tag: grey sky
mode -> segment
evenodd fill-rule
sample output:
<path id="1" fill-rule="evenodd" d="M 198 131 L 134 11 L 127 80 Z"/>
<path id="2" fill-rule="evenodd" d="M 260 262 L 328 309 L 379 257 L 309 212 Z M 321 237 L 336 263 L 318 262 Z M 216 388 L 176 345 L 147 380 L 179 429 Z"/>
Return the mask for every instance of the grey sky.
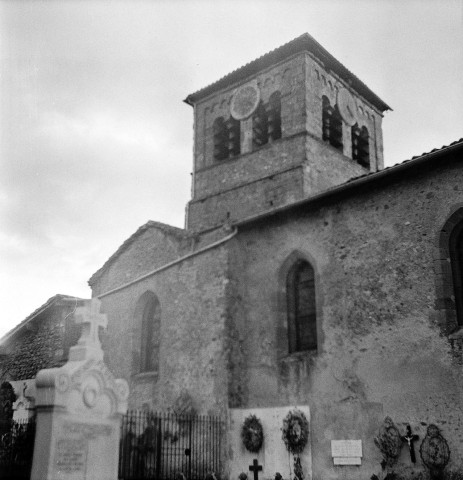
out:
<path id="1" fill-rule="evenodd" d="M 184 206 L 189 197 L 192 156 L 192 109 L 181 101 L 188 95 L 263 54 L 308 31 L 311 35 L 395 110 L 384 117 L 385 165 L 391 165 L 463 137 L 463 67 L 462 6 L 460 0 L 382 1 L 216 1 L 67 1 L 0 1 L 1 97 L 0 284 L 2 311 L 0 336 L 56 293 L 90 297 L 87 280 L 133 231 L 150 219 L 183 227 Z"/>

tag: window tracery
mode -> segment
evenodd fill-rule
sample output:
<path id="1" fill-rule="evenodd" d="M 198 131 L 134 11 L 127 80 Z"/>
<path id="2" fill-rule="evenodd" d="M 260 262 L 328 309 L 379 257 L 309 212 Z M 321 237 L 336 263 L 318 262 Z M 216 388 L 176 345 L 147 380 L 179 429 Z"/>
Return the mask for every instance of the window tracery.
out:
<path id="1" fill-rule="evenodd" d="M 311 350 L 317 350 L 317 335 L 316 318 L 315 277 L 313 268 L 306 260 L 299 260 L 290 270 L 287 277 L 287 286 L 286 290 L 287 296 L 288 320 L 288 331 L 289 353 Z"/>
<path id="2" fill-rule="evenodd" d="M 160 326 L 161 316 L 160 305 L 157 298 L 154 294 L 150 293 L 142 299 L 144 305 L 142 305 L 141 330 L 140 359 L 139 372 L 157 372 L 159 368 Z"/>

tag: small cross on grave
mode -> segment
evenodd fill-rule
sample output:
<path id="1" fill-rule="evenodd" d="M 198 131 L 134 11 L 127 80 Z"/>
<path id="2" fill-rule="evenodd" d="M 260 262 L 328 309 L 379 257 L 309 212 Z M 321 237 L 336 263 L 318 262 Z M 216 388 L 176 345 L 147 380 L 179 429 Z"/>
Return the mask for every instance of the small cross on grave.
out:
<path id="1" fill-rule="evenodd" d="M 254 480 L 258 480 L 258 472 L 263 470 L 261 469 L 263 469 L 262 465 L 258 465 L 258 460 L 256 459 L 253 460 L 253 465 L 250 465 L 248 469 L 254 473 Z"/>
<path id="2" fill-rule="evenodd" d="M 100 309 L 101 301 L 95 298 L 90 301 L 86 302 L 84 306 L 77 309 L 75 315 L 76 323 L 82 323 L 82 334 L 78 342 L 79 345 L 98 347 L 100 347 L 99 337 L 98 335 L 100 326 L 106 329 L 107 323 L 107 316 L 100 313 Z"/>
<path id="3" fill-rule="evenodd" d="M 415 434 L 412 434 L 410 425 L 407 425 L 406 430 L 406 435 L 401 437 L 404 442 L 405 440 L 408 444 L 410 455 L 410 456 L 412 463 L 416 463 L 416 459 L 413 442 L 418 440 L 419 436 Z"/>

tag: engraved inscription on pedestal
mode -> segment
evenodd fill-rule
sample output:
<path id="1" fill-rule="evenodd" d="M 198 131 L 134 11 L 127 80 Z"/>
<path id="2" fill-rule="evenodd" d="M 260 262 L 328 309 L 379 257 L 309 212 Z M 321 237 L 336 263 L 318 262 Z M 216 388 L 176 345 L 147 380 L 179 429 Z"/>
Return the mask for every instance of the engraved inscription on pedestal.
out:
<path id="1" fill-rule="evenodd" d="M 83 438 L 67 438 L 63 437 L 56 440 L 56 446 L 54 466 L 54 479 L 59 480 L 63 479 L 70 480 L 76 480 L 85 479 L 86 473 L 87 461 L 88 441 Z"/>

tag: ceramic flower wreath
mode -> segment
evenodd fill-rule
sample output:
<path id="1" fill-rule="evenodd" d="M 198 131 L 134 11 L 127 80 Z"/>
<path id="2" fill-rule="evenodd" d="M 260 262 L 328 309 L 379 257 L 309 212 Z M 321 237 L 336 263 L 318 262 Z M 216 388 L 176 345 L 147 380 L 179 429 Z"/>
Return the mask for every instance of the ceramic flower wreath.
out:
<path id="1" fill-rule="evenodd" d="M 289 452 L 293 454 L 298 454 L 303 451 L 308 441 L 309 431 L 309 423 L 304 413 L 296 409 L 289 412 L 283 421 L 282 434 L 282 438 Z"/>
<path id="2" fill-rule="evenodd" d="M 262 446 L 263 442 L 263 428 L 260 420 L 254 415 L 249 415 L 244 421 L 241 432 L 241 437 L 244 445 L 247 450 L 254 453 L 258 452 Z"/>

